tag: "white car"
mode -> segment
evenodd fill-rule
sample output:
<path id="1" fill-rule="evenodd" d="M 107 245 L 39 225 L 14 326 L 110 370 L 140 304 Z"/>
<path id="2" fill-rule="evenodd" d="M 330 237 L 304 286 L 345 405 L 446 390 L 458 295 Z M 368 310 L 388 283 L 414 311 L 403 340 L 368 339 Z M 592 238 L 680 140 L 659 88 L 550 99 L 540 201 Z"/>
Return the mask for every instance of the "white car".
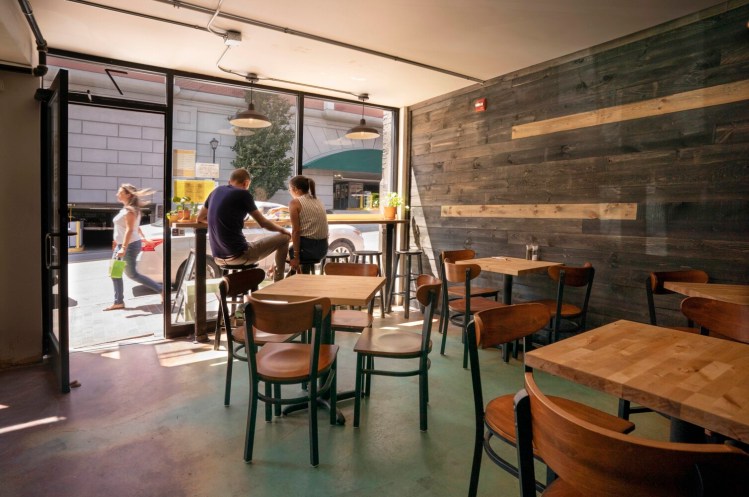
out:
<path id="1" fill-rule="evenodd" d="M 154 223 L 140 226 L 144 235 L 151 241 L 155 242 L 153 246 L 145 245 L 138 257 L 138 271 L 158 282 L 162 282 L 163 252 L 163 222 L 159 220 Z M 361 232 L 352 225 L 329 225 L 329 251 L 348 252 L 364 249 L 364 239 Z M 189 252 L 195 245 L 194 230 L 190 229 L 179 228 L 179 234 L 171 237 L 172 250 L 171 269 L 171 282 L 173 286 L 183 271 Z M 257 208 L 269 219 L 277 219 L 281 216 L 288 215 L 287 207 L 281 204 L 260 201 L 256 201 Z M 247 240 L 251 241 L 270 235 L 268 231 L 261 228 L 247 228 L 243 230 Z M 207 277 L 212 278 L 220 275 L 220 271 L 210 255 L 210 243 L 207 243 Z M 273 265 L 273 254 L 258 262 L 259 266 L 267 271 Z"/>

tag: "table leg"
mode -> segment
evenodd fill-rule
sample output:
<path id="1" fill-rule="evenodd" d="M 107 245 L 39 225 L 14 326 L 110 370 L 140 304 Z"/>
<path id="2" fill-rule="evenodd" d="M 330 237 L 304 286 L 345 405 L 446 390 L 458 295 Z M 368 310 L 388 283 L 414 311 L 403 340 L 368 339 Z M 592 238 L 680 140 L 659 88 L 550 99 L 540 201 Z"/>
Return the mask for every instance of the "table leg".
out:
<path id="1" fill-rule="evenodd" d="M 395 223 L 386 223 L 385 227 L 384 266 L 383 271 L 386 278 L 386 283 L 382 292 L 383 297 L 386 303 L 385 308 L 387 313 L 391 313 L 391 300 L 388 291 L 391 285 L 392 273 L 392 267 L 395 247 Z"/>
<path id="2" fill-rule="evenodd" d="M 512 296 L 513 276 L 506 274 L 503 277 L 503 293 L 502 298 L 503 304 L 510 305 L 512 300 Z M 503 360 L 505 363 L 509 362 L 510 347 L 510 343 L 503 344 L 502 353 Z M 514 344 L 515 350 L 517 350 L 518 345 L 516 340 Z"/>
<path id="3" fill-rule="evenodd" d="M 206 242 L 207 228 L 197 228 L 195 231 L 195 249 L 196 257 L 195 280 L 195 311 L 194 336 L 193 338 L 195 343 L 208 341 L 206 329 Z"/>
<path id="4" fill-rule="evenodd" d="M 670 442 L 691 443 L 705 443 L 705 432 L 704 428 L 698 426 L 675 417 L 670 417 Z"/>

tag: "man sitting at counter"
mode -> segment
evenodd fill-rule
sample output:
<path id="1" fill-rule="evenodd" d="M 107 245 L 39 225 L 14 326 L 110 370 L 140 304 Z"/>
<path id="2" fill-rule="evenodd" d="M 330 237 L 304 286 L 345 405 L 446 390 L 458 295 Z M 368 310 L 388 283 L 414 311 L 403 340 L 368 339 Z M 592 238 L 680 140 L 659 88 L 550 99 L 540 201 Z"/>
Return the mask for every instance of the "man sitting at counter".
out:
<path id="1" fill-rule="evenodd" d="M 238 265 L 258 262 L 275 251 L 275 268 L 273 276 L 275 281 L 283 279 L 286 259 L 291 235 L 289 231 L 264 217 L 256 205 L 253 197 L 248 190 L 251 183 L 251 176 L 247 170 L 238 168 L 231 173 L 228 185 L 219 186 L 210 193 L 198 215 L 198 222 L 207 222 L 210 246 L 215 262 L 220 265 Z M 248 213 L 264 229 L 278 233 L 249 243 L 243 233 L 244 222 Z"/>

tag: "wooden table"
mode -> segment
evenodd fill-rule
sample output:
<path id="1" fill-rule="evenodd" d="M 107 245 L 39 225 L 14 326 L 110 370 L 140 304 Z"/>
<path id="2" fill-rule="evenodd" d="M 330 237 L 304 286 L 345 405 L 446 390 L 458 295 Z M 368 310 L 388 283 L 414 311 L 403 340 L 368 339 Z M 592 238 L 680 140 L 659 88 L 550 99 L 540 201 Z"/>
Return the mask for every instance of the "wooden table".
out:
<path id="1" fill-rule="evenodd" d="M 328 297 L 333 305 L 341 305 L 366 306 L 386 283 L 386 277 L 296 274 L 251 293 L 253 297 L 263 300 L 281 300 L 290 302 L 320 297 Z M 354 391 L 336 393 L 338 401 L 354 397 Z M 306 408 L 306 404 L 292 405 L 284 410 L 284 414 Z M 337 415 L 337 424 L 344 424 L 346 419 L 339 411 Z"/>
<path id="2" fill-rule="evenodd" d="M 279 300 L 292 302 L 320 297 L 328 297 L 333 305 L 366 306 L 375 295 L 386 283 L 386 278 L 377 276 L 370 277 L 361 276 L 296 274 L 267 286 L 252 293 L 253 297 L 263 300 Z"/>
<path id="3" fill-rule="evenodd" d="M 481 258 L 458 261 L 455 264 L 475 264 L 480 266 L 483 271 L 503 274 L 503 303 L 510 305 L 511 301 L 513 277 L 527 274 L 545 272 L 549 267 L 561 265 L 561 263 L 545 261 L 535 261 L 511 257 L 497 256 L 493 257 Z"/>
<path id="4" fill-rule="evenodd" d="M 688 296 L 702 297 L 732 303 L 744 305 L 749 305 L 749 285 L 725 284 L 702 283 L 680 282 L 673 282 L 665 281 L 664 288 L 683 295 Z"/>
<path id="5" fill-rule="evenodd" d="M 749 345 L 625 320 L 621 320 L 530 352 L 525 359 L 526 365 L 648 407 L 672 417 L 672 440 L 678 432 L 673 425 L 682 420 L 744 442 L 749 442 Z"/>

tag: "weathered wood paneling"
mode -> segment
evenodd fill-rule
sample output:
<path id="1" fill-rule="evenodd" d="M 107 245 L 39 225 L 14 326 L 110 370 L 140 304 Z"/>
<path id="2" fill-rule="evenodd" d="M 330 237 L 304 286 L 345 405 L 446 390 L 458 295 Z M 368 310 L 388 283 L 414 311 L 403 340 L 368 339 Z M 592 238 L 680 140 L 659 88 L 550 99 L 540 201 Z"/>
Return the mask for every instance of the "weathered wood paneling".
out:
<path id="1" fill-rule="evenodd" d="M 484 257 L 499 254 L 523 257 L 526 243 L 539 243 L 542 258 L 577 265 L 589 261 L 597 268 L 589 320 L 592 326 L 622 318 L 647 321 L 644 282 L 649 271 L 701 267 L 717 282 L 749 284 L 749 101 L 689 104 L 688 109 L 569 129 L 512 140 L 512 129 L 537 127 L 540 122 L 618 107 L 639 108 L 651 101 L 681 94 L 712 95 L 712 89 L 747 81 L 749 71 L 748 5 L 672 29 L 655 28 L 649 37 L 594 54 L 590 51 L 535 71 L 526 70 L 494 79 L 495 83 L 411 107 L 412 212 L 421 230 L 421 242 L 431 261 L 440 250 L 471 247 Z M 621 204 L 635 204 L 637 217 L 621 220 L 589 219 L 549 219 L 522 215 L 522 206 L 530 204 Z M 515 296 L 521 300 L 553 295 L 552 283 L 543 274 L 515 278 Z M 442 217 L 442 206 L 487 206 L 491 205 L 516 206 L 512 217 L 474 215 Z M 677 295 L 658 304 L 664 324 L 681 323 Z M 488 111 L 473 113 L 472 102 L 479 97 L 487 97 Z M 502 276 L 483 274 L 485 280 L 499 285 Z"/>

